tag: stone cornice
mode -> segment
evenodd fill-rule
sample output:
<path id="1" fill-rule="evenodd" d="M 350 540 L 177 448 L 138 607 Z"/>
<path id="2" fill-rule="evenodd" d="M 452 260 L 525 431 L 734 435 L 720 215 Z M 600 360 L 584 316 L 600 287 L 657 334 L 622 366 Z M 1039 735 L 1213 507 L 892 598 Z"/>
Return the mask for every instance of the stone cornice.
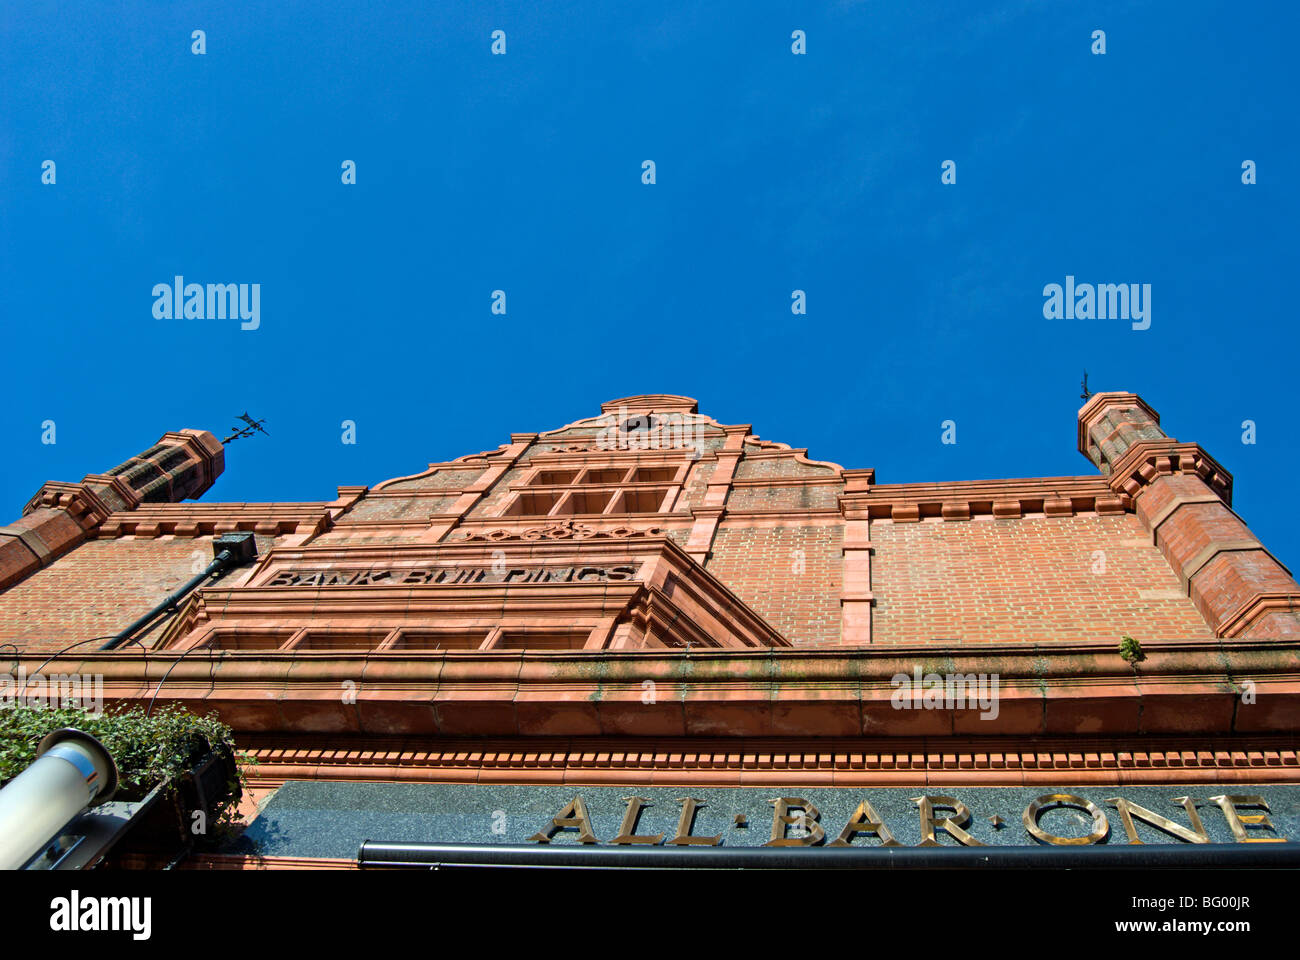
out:
<path id="1" fill-rule="evenodd" d="M 698 413 L 698 402 L 693 398 L 676 395 L 635 395 L 602 402 L 601 407 L 602 413 L 618 413 L 625 408 L 630 413 L 653 412 L 675 412 L 689 414 Z"/>
<path id="2" fill-rule="evenodd" d="M 243 769 L 253 787 L 277 787 L 289 779 L 465 783 L 537 783 L 704 786 L 813 785 L 831 786 L 952 785 L 1014 786 L 1027 785 L 1263 783 L 1293 780 L 1300 771 L 1300 741 L 1296 737 L 1261 735 L 1248 738 L 1153 737 L 1140 740 L 1082 737 L 1015 740 L 967 737 L 746 740 L 661 738 L 552 738 L 456 740 L 452 739 L 356 738 L 251 735 L 242 744 L 257 762 Z"/>
<path id="3" fill-rule="evenodd" d="M 454 624 L 456 630 L 482 633 L 489 647 L 505 633 L 583 633 L 587 650 L 670 647 L 759 648 L 790 645 L 783 636 L 667 536 L 614 527 L 602 536 L 394 543 L 317 542 L 311 545 L 279 544 L 264 554 L 253 569 L 235 585 L 205 588 L 195 593 L 158 638 L 158 648 L 246 649 L 243 637 L 272 633 L 276 640 L 261 647 L 268 655 L 306 652 L 291 648 L 324 635 L 347 635 L 353 651 L 379 653 L 408 635 L 423 635 L 440 625 Z M 514 578 L 538 567 L 569 568 L 565 577 Z M 435 569 L 457 575 L 455 581 L 432 580 Z M 281 580 L 303 572 L 304 583 Z M 382 579 L 369 579 L 381 567 Z"/>
<path id="4" fill-rule="evenodd" d="M 102 499 L 87 483 L 72 483 L 53 481 L 45 483 L 22 510 L 25 516 L 42 507 L 64 510 L 72 516 L 83 529 L 90 529 L 99 525 L 109 518 L 112 512 Z"/>
<path id="5" fill-rule="evenodd" d="M 839 498 L 841 511 L 847 519 L 890 519 L 904 522 L 935 516 L 946 520 L 963 520 L 982 515 L 1004 518 L 1016 518 L 1029 515 L 1068 516 L 1080 513 L 1119 514 L 1131 509 L 1133 504 L 1126 495 L 1113 492 L 1104 479 L 1096 476 L 1008 479 L 906 484 L 873 485 L 857 490 L 851 481 L 848 491 Z"/>
<path id="6" fill-rule="evenodd" d="M 960 648 L 920 645 L 817 649 L 529 651 L 235 652 L 200 649 L 75 655 L 59 659 L 61 670 L 104 676 L 104 698 L 136 703 L 151 697 L 165 675 L 159 701 L 175 700 L 219 711 L 226 721 L 242 731 L 385 733 L 397 729 L 414 736 L 843 736 L 1007 736 L 1258 733 L 1295 728 L 1300 719 L 1300 652 L 1292 643 L 1245 638 L 1232 641 L 1146 641 L 1146 658 L 1136 670 L 1121 659 L 1115 643 L 973 643 Z M 892 702 L 899 673 L 909 678 L 915 673 L 996 674 L 999 678 L 997 715 L 982 719 L 979 709 L 897 709 Z M 1243 682 L 1253 683 L 1254 703 L 1243 703 Z M 306 589 L 296 601 L 310 603 L 321 592 Z M 350 683 L 356 690 L 355 703 L 338 695 Z M 33 671 L 40 658 L 33 654 L 18 657 Z"/>
<path id="7" fill-rule="evenodd" d="M 14 524 L 0 526 L 0 590 L 4 590 L 67 553 L 90 537 L 111 513 L 111 508 L 88 483 L 74 484 L 54 481 L 46 483 L 27 505 L 22 515 Z"/>
<path id="8" fill-rule="evenodd" d="M 841 475 L 846 484 L 846 492 L 851 493 L 867 492 L 875 483 L 875 468 L 865 468 L 863 469 L 845 469 Z"/>
<path id="9" fill-rule="evenodd" d="M 1181 473 L 1197 475 L 1229 507 L 1232 501 L 1232 475 L 1197 444 L 1168 439 L 1156 441 L 1135 441 L 1115 463 L 1106 481 L 1117 494 L 1136 498 L 1146 486 L 1160 477 Z"/>
<path id="10" fill-rule="evenodd" d="M 183 537 L 207 536 L 239 531 L 249 531 L 272 536 L 291 533 L 316 535 L 329 529 L 332 524 L 332 504 L 325 502 L 300 503 L 230 503 L 144 504 L 132 511 L 113 513 L 100 526 L 97 535 L 101 538 L 132 536 L 141 539 L 171 535 Z"/>

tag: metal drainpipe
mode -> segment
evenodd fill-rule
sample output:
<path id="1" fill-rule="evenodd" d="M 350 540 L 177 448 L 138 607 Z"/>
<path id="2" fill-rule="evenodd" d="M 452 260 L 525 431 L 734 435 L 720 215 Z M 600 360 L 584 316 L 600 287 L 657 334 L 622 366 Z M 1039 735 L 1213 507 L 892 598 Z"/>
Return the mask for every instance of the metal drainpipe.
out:
<path id="1" fill-rule="evenodd" d="M 98 650 L 111 650 L 130 640 L 134 635 L 164 612 L 175 612 L 180 601 L 209 578 L 221 574 L 242 563 L 256 558 L 256 548 L 253 533 L 220 536 L 213 542 L 214 550 L 220 550 L 204 571 L 192 578 L 165 599 L 110 640 L 100 646 Z"/>
<path id="2" fill-rule="evenodd" d="M 971 847 L 703 847 L 690 850 L 649 846 L 543 845 L 387 843 L 366 840 L 359 848 L 357 859 L 361 868 L 526 867 L 667 869 L 865 869 L 888 870 L 935 869 L 1110 869 L 1265 868 L 1300 867 L 1300 844 L 1282 843 L 1160 844 L 1065 846 Z"/>

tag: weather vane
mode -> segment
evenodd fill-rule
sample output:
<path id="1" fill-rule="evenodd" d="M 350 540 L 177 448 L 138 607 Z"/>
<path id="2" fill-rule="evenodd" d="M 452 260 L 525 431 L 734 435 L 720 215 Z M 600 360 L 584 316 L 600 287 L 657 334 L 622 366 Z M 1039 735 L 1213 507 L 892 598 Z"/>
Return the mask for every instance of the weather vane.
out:
<path id="1" fill-rule="evenodd" d="M 1086 400 L 1092 395 L 1088 388 L 1088 375 L 1086 369 L 1085 369 L 1081 383 L 1082 392 L 1079 398 Z"/>
<path id="2" fill-rule="evenodd" d="M 231 428 L 234 432 L 229 436 L 222 440 L 223 445 L 238 439 L 249 436 L 258 431 L 269 436 L 269 432 L 263 428 L 264 419 L 255 420 L 246 412 L 238 417 L 247 425 L 243 427 L 236 426 Z"/>

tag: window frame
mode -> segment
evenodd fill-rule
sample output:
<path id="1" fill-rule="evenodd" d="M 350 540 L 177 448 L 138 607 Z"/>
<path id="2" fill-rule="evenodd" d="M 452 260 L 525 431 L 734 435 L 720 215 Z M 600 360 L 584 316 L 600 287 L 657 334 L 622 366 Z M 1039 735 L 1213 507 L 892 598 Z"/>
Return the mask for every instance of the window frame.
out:
<path id="1" fill-rule="evenodd" d="M 532 469 L 519 481 L 510 486 L 510 495 L 498 516 L 516 518 L 595 517 L 670 514 L 681 493 L 693 462 L 638 459 L 630 462 L 600 461 L 572 465 L 542 464 Z M 545 514 L 514 512 L 525 497 L 531 495 L 551 496 L 556 500 Z M 629 497 L 659 493 L 656 510 L 622 510 Z M 604 495 L 605 499 L 599 512 L 574 510 L 574 503 Z M 638 472 L 644 470 L 673 471 L 669 479 L 635 480 Z M 538 483 L 542 476 L 574 472 L 572 479 L 565 483 Z M 617 473 L 619 479 L 612 479 L 609 474 Z"/>

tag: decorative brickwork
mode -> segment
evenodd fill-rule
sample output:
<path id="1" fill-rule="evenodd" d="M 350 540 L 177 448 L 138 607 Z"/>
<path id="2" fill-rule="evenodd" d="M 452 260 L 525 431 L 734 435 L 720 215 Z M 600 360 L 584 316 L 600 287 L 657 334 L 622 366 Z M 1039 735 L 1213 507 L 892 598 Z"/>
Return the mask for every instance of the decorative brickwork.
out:
<path id="1" fill-rule="evenodd" d="M 1233 739 L 1157 738 L 1136 747 L 1123 741 L 1080 738 L 1009 742 L 992 739 L 955 738 L 884 741 L 840 740 L 831 748 L 822 740 L 748 741 L 742 750 L 728 740 L 618 739 L 482 740 L 474 743 L 367 739 L 340 751 L 333 741 L 256 737 L 249 744 L 259 763 L 250 772 L 254 787 L 277 786 L 289 779 L 377 779 L 413 782 L 543 783 L 744 786 L 801 784 L 869 787 L 922 783 L 928 786 L 1059 784 L 1063 778 L 1079 784 L 1152 783 L 1272 783 L 1300 777 L 1300 753 L 1293 738 L 1261 737 L 1247 749 Z"/>

